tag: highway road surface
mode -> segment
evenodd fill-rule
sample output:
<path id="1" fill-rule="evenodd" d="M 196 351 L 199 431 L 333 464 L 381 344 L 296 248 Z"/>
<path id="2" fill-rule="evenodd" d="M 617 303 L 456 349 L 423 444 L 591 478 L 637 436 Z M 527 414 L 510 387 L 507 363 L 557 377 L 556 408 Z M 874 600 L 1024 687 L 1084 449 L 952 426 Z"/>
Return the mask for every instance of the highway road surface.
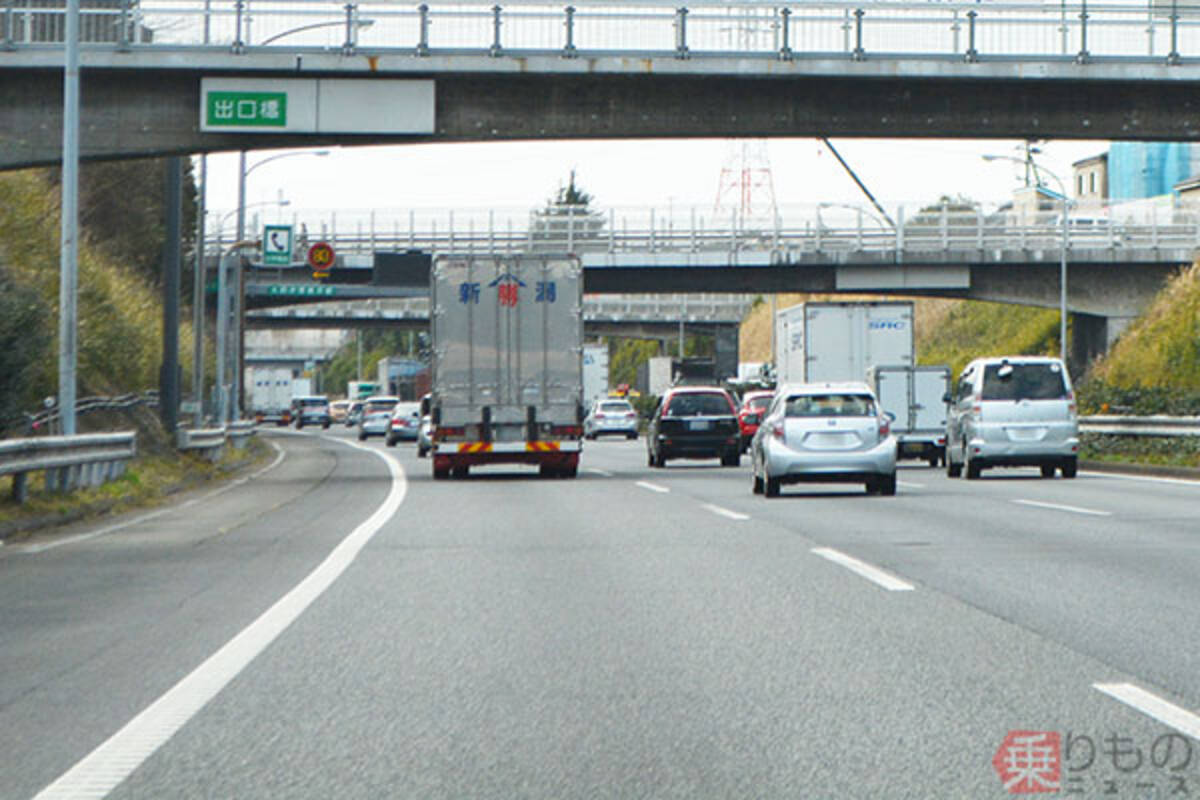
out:
<path id="1" fill-rule="evenodd" d="M 1035 470 L 996 470 L 971 483 L 922 466 L 902 466 L 897 497 L 868 497 L 859 486 L 790 486 L 775 500 L 751 494 L 749 469 L 693 461 L 650 470 L 642 442 L 587 442 L 578 480 L 544 480 L 522 467 L 475 469 L 467 480 L 435 482 L 412 444 L 358 443 L 346 429 L 265 432 L 279 455 L 246 480 L 182 496 L 170 507 L 49 533 L 0 548 L 0 798 L 978 798 L 1052 789 L 1067 797 L 1200 796 L 1200 483 L 1083 473 L 1076 480 L 1041 479 Z"/>

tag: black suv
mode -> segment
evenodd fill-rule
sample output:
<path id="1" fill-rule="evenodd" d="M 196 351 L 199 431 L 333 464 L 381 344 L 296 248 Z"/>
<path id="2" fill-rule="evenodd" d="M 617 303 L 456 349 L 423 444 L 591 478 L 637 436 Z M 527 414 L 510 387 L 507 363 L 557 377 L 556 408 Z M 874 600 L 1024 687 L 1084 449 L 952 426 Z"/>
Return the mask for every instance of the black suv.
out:
<path id="1" fill-rule="evenodd" d="M 669 389 L 661 398 L 650 419 L 647 436 L 648 464 L 652 467 L 663 467 L 669 459 L 686 458 L 692 459 L 720 458 L 722 466 L 738 466 L 740 462 L 740 432 L 734 400 L 725 390 L 718 387 L 689 386 Z"/>

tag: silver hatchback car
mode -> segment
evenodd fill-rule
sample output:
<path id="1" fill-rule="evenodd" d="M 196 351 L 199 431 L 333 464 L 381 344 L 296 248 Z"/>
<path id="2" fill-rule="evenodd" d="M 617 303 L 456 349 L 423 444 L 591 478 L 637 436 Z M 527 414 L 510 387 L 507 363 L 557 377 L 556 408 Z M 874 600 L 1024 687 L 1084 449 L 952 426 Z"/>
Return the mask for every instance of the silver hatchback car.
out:
<path id="1" fill-rule="evenodd" d="M 1058 468 L 1066 479 L 1076 477 L 1079 443 L 1076 403 L 1068 373 L 1061 359 L 1045 357 L 1013 356 L 1009 357 L 976 359 L 965 367 L 948 402 L 946 449 L 947 474 L 954 478 L 964 473 L 968 479 L 977 479 L 984 468 L 1000 466 L 1039 466 L 1043 477 L 1052 477 Z"/>
<path id="2" fill-rule="evenodd" d="M 751 443 L 753 492 L 770 497 L 779 496 L 781 485 L 802 482 L 862 482 L 870 494 L 895 495 L 897 444 L 890 430 L 891 419 L 881 410 L 873 393 L 865 383 L 789 384 L 778 388 L 774 399 Z"/>

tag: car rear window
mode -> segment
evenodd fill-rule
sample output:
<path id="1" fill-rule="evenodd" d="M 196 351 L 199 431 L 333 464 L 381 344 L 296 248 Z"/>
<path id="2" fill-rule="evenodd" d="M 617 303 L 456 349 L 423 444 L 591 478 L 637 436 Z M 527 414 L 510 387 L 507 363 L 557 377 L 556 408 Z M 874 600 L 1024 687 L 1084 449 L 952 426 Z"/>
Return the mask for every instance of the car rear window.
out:
<path id="1" fill-rule="evenodd" d="M 698 416 L 729 415 L 733 413 L 730 402 L 724 394 L 714 393 L 688 393 L 672 396 L 665 412 L 667 416 Z"/>
<path id="2" fill-rule="evenodd" d="M 774 396 L 767 395 L 752 398 L 748 401 L 748 405 L 752 408 L 760 410 L 765 409 L 770 406 Z"/>
<path id="3" fill-rule="evenodd" d="M 827 394 L 806 394 L 787 397 L 785 413 L 787 417 L 863 417 L 876 415 L 874 399 L 868 395 L 845 393 L 831 393 Z"/>
<path id="4" fill-rule="evenodd" d="M 982 400 L 1064 399 L 1068 396 L 1060 363 L 1051 363 L 1012 363 L 1007 365 L 995 364 L 986 366 L 984 373 Z M 1002 376 L 1000 371 L 1003 366 L 1011 366 L 1011 371 Z"/>
<path id="5" fill-rule="evenodd" d="M 325 399 L 319 398 L 303 398 L 298 401 L 300 405 L 307 406 L 324 406 L 328 403 Z"/>
<path id="6" fill-rule="evenodd" d="M 371 413 L 385 411 L 391 411 L 393 407 L 397 404 L 396 401 L 372 401 L 365 404 L 364 409 L 364 413 Z"/>
<path id="7" fill-rule="evenodd" d="M 607 412 L 628 412 L 633 410 L 630 404 L 623 402 L 607 402 L 600 405 L 600 410 Z"/>

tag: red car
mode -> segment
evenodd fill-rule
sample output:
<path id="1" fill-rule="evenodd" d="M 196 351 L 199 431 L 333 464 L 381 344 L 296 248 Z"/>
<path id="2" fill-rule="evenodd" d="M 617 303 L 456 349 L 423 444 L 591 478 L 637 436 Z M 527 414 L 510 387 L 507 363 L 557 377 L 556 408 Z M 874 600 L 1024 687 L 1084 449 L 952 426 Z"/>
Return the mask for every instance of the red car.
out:
<path id="1" fill-rule="evenodd" d="M 775 393 L 771 391 L 753 391 L 745 394 L 737 414 L 741 437 L 741 452 L 746 451 L 770 405 Z"/>

